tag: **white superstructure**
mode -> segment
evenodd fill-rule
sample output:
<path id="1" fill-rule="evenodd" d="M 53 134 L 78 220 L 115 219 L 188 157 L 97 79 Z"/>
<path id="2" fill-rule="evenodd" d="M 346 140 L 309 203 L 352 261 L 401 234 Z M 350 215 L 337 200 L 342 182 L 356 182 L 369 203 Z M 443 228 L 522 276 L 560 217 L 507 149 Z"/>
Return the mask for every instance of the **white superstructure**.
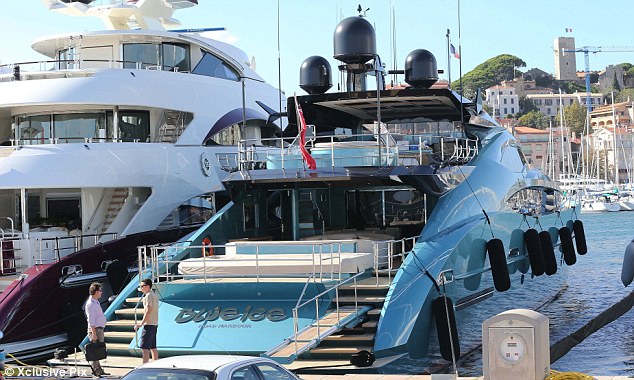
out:
<path id="1" fill-rule="evenodd" d="M 66 238 L 75 235 L 98 235 L 89 239 L 79 239 L 84 247 L 98 240 L 187 223 L 209 212 L 211 194 L 223 189 L 221 182 L 226 172 L 237 165 L 237 142 L 241 138 L 271 137 L 278 127 L 267 120 L 273 109 L 279 110 L 279 91 L 266 83 L 250 67 L 247 55 L 236 47 L 191 33 L 141 29 L 131 30 L 134 26 L 162 28 L 177 24 L 170 12 L 180 7 L 195 5 L 196 1 L 170 0 L 113 1 L 106 6 L 92 6 L 90 1 L 72 2 L 45 0 L 50 9 L 74 15 L 100 16 L 114 30 L 65 34 L 43 38 L 33 42 L 32 49 L 48 57 L 40 62 L 3 65 L 0 77 L 0 238 L 3 244 L 0 253 L 0 275 L 41 263 L 54 261 L 78 248 L 77 239 Z"/>

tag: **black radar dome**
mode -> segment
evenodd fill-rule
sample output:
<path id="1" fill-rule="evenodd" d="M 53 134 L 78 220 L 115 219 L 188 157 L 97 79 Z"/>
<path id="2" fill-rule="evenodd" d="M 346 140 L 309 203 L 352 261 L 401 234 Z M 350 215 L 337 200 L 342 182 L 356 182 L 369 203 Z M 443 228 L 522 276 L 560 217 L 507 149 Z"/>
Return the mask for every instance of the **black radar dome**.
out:
<path id="1" fill-rule="evenodd" d="M 341 21 L 337 26 L 333 35 L 334 51 L 334 58 L 345 63 L 351 64 L 358 63 L 362 64 L 367 62 L 376 55 L 376 37 L 374 28 L 365 18 L 359 17 L 350 17 Z"/>
<path id="2" fill-rule="evenodd" d="M 438 76 L 437 63 L 436 59 L 432 53 L 423 49 L 418 49 L 411 52 L 407 57 L 405 63 L 405 81 L 413 87 L 424 88 L 428 88 L 438 81 Z"/>
<path id="3" fill-rule="evenodd" d="M 331 67 L 329 62 L 324 57 L 318 56 L 312 56 L 304 60 L 300 68 L 300 79 L 299 86 L 305 91 L 310 94 L 320 94 L 325 92 L 332 87 L 331 72 Z"/>
<path id="4" fill-rule="evenodd" d="M 65 3 L 70 3 L 77 2 L 85 4 L 89 4 L 95 1 L 93 0 L 60 0 Z"/>

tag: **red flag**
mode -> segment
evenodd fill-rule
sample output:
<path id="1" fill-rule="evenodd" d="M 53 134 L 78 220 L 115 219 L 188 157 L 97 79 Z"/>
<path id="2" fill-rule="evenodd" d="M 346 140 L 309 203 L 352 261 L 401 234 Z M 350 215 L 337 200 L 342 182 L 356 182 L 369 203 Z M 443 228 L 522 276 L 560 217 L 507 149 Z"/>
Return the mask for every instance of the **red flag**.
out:
<path id="1" fill-rule="evenodd" d="M 302 156 L 307 165 L 309 169 L 314 170 L 316 169 L 316 163 L 314 159 L 305 148 L 306 139 L 305 138 L 307 126 L 305 121 L 301 107 L 297 101 L 297 98 L 295 98 L 296 110 L 297 111 L 298 125 L 300 128 L 300 148 Z"/>

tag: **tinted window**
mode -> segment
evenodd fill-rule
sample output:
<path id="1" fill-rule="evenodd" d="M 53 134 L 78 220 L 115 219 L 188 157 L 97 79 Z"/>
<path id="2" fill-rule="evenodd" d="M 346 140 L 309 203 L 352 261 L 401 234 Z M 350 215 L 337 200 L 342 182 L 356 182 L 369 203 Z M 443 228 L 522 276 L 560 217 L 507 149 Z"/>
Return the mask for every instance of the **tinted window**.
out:
<path id="1" fill-rule="evenodd" d="M 195 74 L 219 78 L 237 81 L 239 79 L 239 75 L 228 65 L 217 57 L 207 52 L 203 52 L 203 56 L 196 66 L 192 72 Z"/>
<path id="2" fill-rule="evenodd" d="M 126 380 L 214 380 L 216 377 L 215 373 L 206 371 L 189 369 L 153 369 L 149 368 L 147 369 L 137 369 L 132 371 L 122 378 Z"/>
<path id="3" fill-rule="evenodd" d="M 62 114 L 54 115 L 54 137 L 60 139 L 66 139 L 62 142 L 84 142 L 84 138 L 90 138 L 97 137 L 100 129 L 106 129 L 105 113 L 81 113 L 79 114 Z"/>
<path id="4" fill-rule="evenodd" d="M 260 380 L 260 378 L 256 371 L 253 367 L 249 365 L 238 369 L 235 371 L 233 373 L 230 380 Z"/>
<path id="5" fill-rule="evenodd" d="M 28 145 L 49 143 L 48 139 L 51 137 L 51 120 L 50 115 L 41 115 L 37 116 L 21 117 L 18 122 L 18 138 L 21 139 L 23 144 Z"/>
<path id="6" fill-rule="evenodd" d="M 287 371 L 271 364 L 265 363 L 257 363 L 256 366 L 262 374 L 265 380 L 297 380 L 294 376 Z"/>
<path id="7" fill-rule="evenodd" d="M 140 68 L 144 69 L 149 68 L 157 69 L 160 65 L 160 54 L 159 45 L 155 44 L 124 44 L 123 50 L 124 68 L 131 69 L 137 68 L 137 64 L 140 64 Z"/>
<path id="8" fill-rule="evenodd" d="M 120 111 L 119 130 L 119 138 L 123 141 L 139 141 L 143 142 L 148 141 L 150 133 L 149 120 L 149 113 L 146 111 Z"/>
<path id="9" fill-rule="evenodd" d="M 163 70 L 172 71 L 186 72 L 190 71 L 189 50 L 189 46 L 185 45 L 166 44 L 167 43 L 162 45 L 163 51 Z"/>

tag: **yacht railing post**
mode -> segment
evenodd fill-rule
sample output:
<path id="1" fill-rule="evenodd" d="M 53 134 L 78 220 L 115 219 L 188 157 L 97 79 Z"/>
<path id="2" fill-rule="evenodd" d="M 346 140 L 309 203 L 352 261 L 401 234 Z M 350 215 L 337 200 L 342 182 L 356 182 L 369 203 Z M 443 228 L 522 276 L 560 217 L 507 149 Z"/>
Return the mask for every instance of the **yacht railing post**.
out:
<path id="1" fill-rule="evenodd" d="M 202 249 L 202 257 L 203 263 L 204 283 L 207 283 L 207 269 L 206 262 L 207 258 L 205 252 L 205 247 L 203 244 Z"/>
<path id="2" fill-rule="evenodd" d="M 0 238 L 0 274 L 4 274 L 4 238 Z"/>
<path id="3" fill-rule="evenodd" d="M 54 258 L 56 261 L 54 262 L 59 262 L 61 259 L 59 242 L 59 238 L 60 237 L 56 236 L 54 242 Z"/>
<path id="4" fill-rule="evenodd" d="M 294 308 L 292 312 L 293 312 L 294 335 L 294 339 L 295 351 L 296 354 L 298 351 L 298 309 Z"/>
<path id="5" fill-rule="evenodd" d="M 259 264 L 260 266 L 259 259 L 259 244 L 256 244 L 256 282 L 259 283 L 260 281 L 260 271 Z"/>

